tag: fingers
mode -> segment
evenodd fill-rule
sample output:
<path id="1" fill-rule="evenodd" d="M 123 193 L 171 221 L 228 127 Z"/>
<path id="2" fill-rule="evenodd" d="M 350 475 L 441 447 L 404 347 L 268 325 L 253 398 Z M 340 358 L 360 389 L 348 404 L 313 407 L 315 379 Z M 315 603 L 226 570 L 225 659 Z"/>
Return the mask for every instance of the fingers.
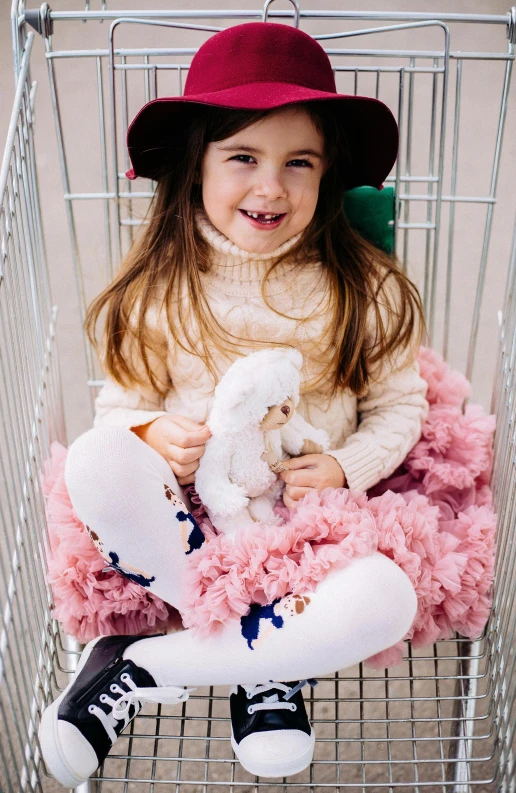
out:
<path id="1" fill-rule="evenodd" d="M 180 477 L 184 478 L 189 476 L 195 472 L 198 469 L 199 465 L 198 461 L 195 461 L 189 464 L 183 465 L 172 459 L 169 462 L 170 467 L 177 478 Z"/>
<path id="2" fill-rule="evenodd" d="M 168 442 L 183 449 L 204 445 L 211 436 L 211 432 L 208 426 L 199 424 L 185 417 L 177 415 L 178 416 L 171 416 L 171 420 L 167 429 L 166 437 Z"/>
<path id="3" fill-rule="evenodd" d="M 297 501 L 302 500 L 306 494 L 314 490 L 314 487 L 299 487 L 287 485 L 285 491 L 291 500 Z"/>
<path id="4" fill-rule="evenodd" d="M 160 451 L 167 461 L 179 484 L 183 485 L 193 483 L 195 479 L 195 472 L 199 466 L 199 460 L 205 452 L 205 444 L 212 434 L 207 425 L 202 425 L 182 415 L 169 415 L 165 424 L 161 431 L 161 441 L 162 447 Z"/>
<path id="5" fill-rule="evenodd" d="M 284 503 L 290 510 L 297 509 L 305 495 L 313 490 L 315 488 L 305 487 L 295 487 L 287 485 L 283 493 L 283 499 Z"/>
<path id="6" fill-rule="evenodd" d="M 288 485 L 303 488 L 311 487 L 313 488 L 315 477 L 313 469 L 304 468 L 296 471 L 285 471 L 280 474 L 281 479 Z"/>
<path id="7" fill-rule="evenodd" d="M 297 509 L 301 502 L 304 495 L 306 495 L 306 492 L 310 492 L 314 488 L 302 488 L 306 491 L 302 496 L 298 498 L 294 498 L 286 489 L 283 494 L 283 499 L 284 503 L 290 510 Z M 296 490 L 302 490 L 300 489 L 293 489 Z"/>
<path id="8" fill-rule="evenodd" d="M 290 498 L 286 492 L 284 492 L 283 496 L 283 500 L 285 505 L 288 509 L 293 510 L 297 508 L 298 504 L 299 503 Z"/>
<path id="9" fill-rule="evenodd" d="M 178 425 L 187 430 L 197 430 L 201 428 L 206 426 L 187 417 L 183 416 L 179 414 L 171 414 L 170 417 L 171 420 Z"/>
<path id="10" fill-rule="evenodd" d="M 183 486 L 189 484 L 193 484 L 195 481 L 195 474 L 193 473 L 186 477 L 176 477 L 179 485 Z"/>
<path id="11" fill-rule="evenodd" d="M 205 451 L 205 445 L 193 446 L 186 448 L 172 444 L 169 444 L 168 448 L 168 452 L 170 459 L 183 466 L 187 465 L 201 458 Z"/>
<path id="12" fill-rule="evenodd" d="M 290 458 L 290 459 L 283 461 L 288 467 L 289 470 L 295 470 L 305 468 L 311 465 L 316 465 L 318 462 L 321 456 L 320 454 L 308 454 L 298 457 Z"/>

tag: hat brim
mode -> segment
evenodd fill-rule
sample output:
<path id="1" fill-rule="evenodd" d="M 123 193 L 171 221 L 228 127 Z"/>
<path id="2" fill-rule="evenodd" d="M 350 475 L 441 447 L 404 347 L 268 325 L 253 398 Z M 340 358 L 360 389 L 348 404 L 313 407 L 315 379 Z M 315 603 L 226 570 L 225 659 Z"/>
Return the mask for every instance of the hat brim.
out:
<path id="1" fill-rule="evenodd" d="M 278 108 L 301 102 L 331 102 L 344 127 L 351 161 L 350 170 L 345 179 L 347 189 L 363 185 L 381 186 L 393 167 L 398 152 L 398 127 L 392 112 L 384 103 L 371 97 L 339 94 L 316 90 L 289 83 L 261 82 L 238 86 L 215 92 L 183 96 L 164 97 L 152 100 L 142 107 L 129 126 L 127 134 L 127 145 L 133 167 L 125 173 L 130 180 L 139 177 L 156 179 L 162 168 L 164 154 L 174 149 L 175 143 L 179 144 L 182 133 L 187 125 L 182 125 L 182 129 L 174 129 L 174 124 L 182 114 L 185 118 L 199 105 L 259 111 Z"/>

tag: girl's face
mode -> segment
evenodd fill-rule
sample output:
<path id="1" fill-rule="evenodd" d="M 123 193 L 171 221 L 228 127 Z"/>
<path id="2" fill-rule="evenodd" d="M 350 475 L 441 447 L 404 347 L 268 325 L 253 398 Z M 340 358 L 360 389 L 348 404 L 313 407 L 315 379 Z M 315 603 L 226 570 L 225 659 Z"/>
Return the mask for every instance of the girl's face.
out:
<path id="1" fill-rule="evenodd" d="M 270 252 L 307 227 L 316 209 L 320 182 L 324 172 L 324 140 L 307 113 L 303 109 L 286 107 L 279 110 L 224 140 L 209 143 L 203 157 L 201 177 L 204 208 L 212 224 L 242 250 L 254 253 Z"/>

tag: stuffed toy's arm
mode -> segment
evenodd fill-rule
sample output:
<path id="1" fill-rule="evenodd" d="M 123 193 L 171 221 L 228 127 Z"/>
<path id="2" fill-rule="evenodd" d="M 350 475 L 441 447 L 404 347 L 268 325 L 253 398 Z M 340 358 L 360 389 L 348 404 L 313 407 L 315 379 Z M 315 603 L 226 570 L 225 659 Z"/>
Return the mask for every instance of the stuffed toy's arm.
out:
<path id="1" fill-rule="evenodd" d="M 205 454 L 201 457 L 195 478 L 195 487 L 202 502 L 209 511 L 227 517 L 234 515 L 247 506 L 249 500 L 243 488 L 230 480 L 229 476 L 232 454 L 231 439 L 214 436 L 206 443 Z"/>
<path id="2" fill-rule="evenodd" d="M 283 450 L 292 456 L 296 456 L 307 453 L 324 453 L 329 450 L 330 442 L 327 433 L 321 429 L 317 429 L 307 422 L 299 413 L 295 412 L 290 420 L 280 431 Z"/>
<path id="3" fill-rule="evenodd" d="M 247 494 L 251 497 L 257 497 L 264 493 L 277 479 L 276 474 L 271 471 L 267 462 L 261 459 L 257 459 L 252 467 L 248 466 L 249 469 L 246 473 L 247 482 L 245 483 Z"/>

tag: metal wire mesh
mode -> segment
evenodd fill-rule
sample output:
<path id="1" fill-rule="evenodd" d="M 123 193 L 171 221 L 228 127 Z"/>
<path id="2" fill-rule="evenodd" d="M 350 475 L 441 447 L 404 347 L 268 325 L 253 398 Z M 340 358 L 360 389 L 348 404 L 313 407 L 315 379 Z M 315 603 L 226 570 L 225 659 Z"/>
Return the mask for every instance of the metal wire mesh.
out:
<path id="1" fill-rule="evenodd" d="M 3 485 L 0 495 L 0 558 L 2 605 L 0 643 L 0 704 L 3 729 L 1 760 L 3 767 L 2 789 L 14 793 L 32 787 L 38 776 L 39 758 L 34 735 L 47 674 L 48 645 L 54 640 L 49 630 L 50 592 L 44 582 L 46 531 L 43 503 L 38 477 L 51 440 L 64 437 L 59 379 L 55 349 L 56 311 L 50 300 L 41 225 L 33 143 L 33 94 L 27 71 L 32 41 L 29 37 L 22 62 L 0 181 L 1 210 L 0 321 L 0 473 Z"/>
<path id="2" fill-rule="evenodd" d="M 493 487 L 500 516 L 495 602 L 490 622 L 478 641 L 439 641 L 430 652 L 408 649 L 404 664 L 384 674 L 358 667 L 322 681 L 307 702 L 317 738 L 313 765 L 306 772 L 278 783 L 251 778 L 234 759 L 229 741 L 228 702 L 225 689 L 199 689 L 183 707 L 147 706 L 113 748 L 96 779 L 80 787 L 81 793 L 243 790 L 321 790 L 510 791 L 516 783 L 512 747 L 516 720 L 515 650 L 516 588 L 514 423 L 516 332 L 516 245 L 512 251 L 500 328 L 481 325 L 484 288 L 503 290 L 504 277 L 489 278 L 488 257 L 515 42 L 504 40 L 507 18 L 484 15 L 482 20 L 448 13 L 433 21 L 429 15 L 301 11 L 300 24 L 328 47 L 340 92 L 369 93 L 387 101 L 399 120 L 402 142 L 399 161 L 391 177 L 399 199 L 396 233 L 397 252 L 422 291 L 435 342 L 455 365 L 471 374 L 481 344 L 492 350 L 500 337 L 499 357 L 492 356 L 492 370 L 479 373 L 476 385 L 484 400 L 494 381 L 498 426 Z M 2 253 L 0 289 L 0 411 L 0 462 L 5 487 L 1 495 L 2 633 L 0 639 L 1 716 L 8 727 L 0 744 L 6 791 L 58 791 L 41 764 L 34 733 L 43 699 L 48 702 L 65 686 L 77 660 L 78 646 L 62 635 L 50 617 L 51 595 L 44 581 L 46 538 L 38 476 L 53 439 L 65 440 L 55 346 L 55 311 L 50 300 L 40 217 L 33 140 L 33 91 L 28 64 L 34 35 L 23 22 L 23 3 L 12 3 L 15 67 L 19 80 L 2 173 Z M 158 95 L 181 93 L 191 56 L 210 30 L 244 19 L 261 18 L 262 11 L 113 11 L 104 3 L 94 10 L 87 2 L 83 12 L 53 12 L 43 5 L 36 18 L 44 38 L 74 270 L 82 310 L 118 266 L 144 216 L 155 184 L 137 190 L 123 175 L 129 164 L 124 147 L 126 126 L 141 104 Z M 465 181 L 461 170 L 462 100 L 478 64 L 491 70 L 490 91 L 498 90 L 497 112 L 491 122 L 492 149 L 478 161 L 476 179 Z M 70 154 L 84 142 L 67 125 L 67 97 L 59 92 L 61 68 L 77 68 L 91 63 L 88 73 L 97 139 L 96 190 L 85 190 Z M 498 52 L 455 51 L 450 26 L 458 22 L 501 26 Z M 110 20 L 80 52 L 58 48 L 60 24 L 83 19 Z M 103 264 L 85 268 L 84 206 L 104 233 Z M 457 257 L 470 255 L 477 264 L 470 284 L 456 283 Z M 96 360 L 85 344 L 92 400 L 102 382 Z M 356 29 L 358 19 L 379 22 L 373 34 Z M 293 19 L 291 12 L 269 10 L 275 21 Z M 409 48 L 390 36 L 409 31 Z M 84 137 L 94 128 L 85 124 Z"/>
<path id="3" fill-rule="evenodd" d="M 469 650 L 466 642 L 440 642 L 429 657 L 410 653 L 405 663 L 391 674 L 379 675 L 361 667 L 322 681 L 309 701 L 309 712 L 317 737 L 314 759 L 310 770 L 277 784 L 252 778 L 232 758 L 229 736 L 227 693 L 223 690 L 211 689 L 185 703 L 182 713 L 163 707 L 156 713 L 133 723 L 133 730 L 115 748 L 101 771 L 101 791 L 124 790 L 121 779 L 137 781 L 165 780 L 154 786 L 155 791 L 170 790 L 172 785 L 213 791 L 217 789 L 314 790 L 342 789 L 393 790 L 450 790 L 457 763 L 457 710 L 461 711 L 468 700 L 456 688 L 457 657 Z M 472 783 L 484 790 L 494 789 L 497 761 L 490 740 L 491 731 L 489 689 L 485 649 L 479 646 L 479 670 L 475 677 L 478 687 L 475 697 L 477 709 L 470 726 L 479 727 L 472 741 L 469 766 Z"/>

